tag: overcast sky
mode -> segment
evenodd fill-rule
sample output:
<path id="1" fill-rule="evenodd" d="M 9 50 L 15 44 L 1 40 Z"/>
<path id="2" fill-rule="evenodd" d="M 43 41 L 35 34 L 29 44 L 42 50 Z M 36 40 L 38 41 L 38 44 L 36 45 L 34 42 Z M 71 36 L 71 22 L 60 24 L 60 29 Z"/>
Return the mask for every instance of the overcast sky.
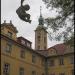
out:
<path id="1" fill-rule="evenodd" d="M 13 24 L 16 28 L 17 27 L 18 32 L 17 36 L 22 36 L 27 39 L 31 41 L 32 43 L 32 48 L 35 48 L 35 44 L 34 46 L 35 42 L 35 32 L 34 31 L 38 25 L 38 20 L 40 13 L 40 6 L 42 6 L 42 15 L 44 18 L 49 17 L 47 16 L 53 17 L 58 14 L 55 13 L 55 11 L 50 11 L 47 9 L 46 8 L 45 4 L 41 1 L 43 0 L 25 0 L 23 4 L 29 4 L 30 6 L 30 10 L 27 12 L 31 14 L 31 20 L 32 20 L 31 24 L 28 23 L 23 21 L 20 19 L 19 18 L 17 14 L 16 15 L 16 10 L 20 5 L 20 0 L 1 0 L 1 23 L 5 22 L 4 21 L 5 19 L 7 23 L 9 23 L 11 19 Z M 50 41 L 48 38 L 48 47 L 50 47 L 58 43 L 62 43 L 60 42 L 54 41 Z"/>

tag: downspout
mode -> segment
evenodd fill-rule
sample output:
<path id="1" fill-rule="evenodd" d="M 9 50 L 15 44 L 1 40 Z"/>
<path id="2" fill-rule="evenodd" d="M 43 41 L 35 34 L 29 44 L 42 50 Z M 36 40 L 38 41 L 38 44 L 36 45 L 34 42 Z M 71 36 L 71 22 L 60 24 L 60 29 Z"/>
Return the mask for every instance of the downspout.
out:
<path id="1" fill-rule="evenodd" d="M 47 58 L 45 58 L 45 75 L 48 75 L 48 67 Z"/>

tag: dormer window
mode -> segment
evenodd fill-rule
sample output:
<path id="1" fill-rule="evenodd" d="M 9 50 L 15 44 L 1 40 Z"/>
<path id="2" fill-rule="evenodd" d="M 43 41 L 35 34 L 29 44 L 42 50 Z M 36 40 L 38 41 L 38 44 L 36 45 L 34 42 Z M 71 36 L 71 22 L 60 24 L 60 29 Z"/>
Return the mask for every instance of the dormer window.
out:
<path id="1" fill-rule="evenodd" d="M 21 43 L 25 45 L 25 41 L 23 40 L 21 40 Z"/>
<path id="2" fill-rule="evenodd" d="M 27 46 L 30 47 L 31 47 L 30 43 L 27 42 Z"/>
<path id="3" fill-rule="evenodd" d="M 8 35 L 11 39 L 12 37 L 12 33 L 8 31 Z"/>

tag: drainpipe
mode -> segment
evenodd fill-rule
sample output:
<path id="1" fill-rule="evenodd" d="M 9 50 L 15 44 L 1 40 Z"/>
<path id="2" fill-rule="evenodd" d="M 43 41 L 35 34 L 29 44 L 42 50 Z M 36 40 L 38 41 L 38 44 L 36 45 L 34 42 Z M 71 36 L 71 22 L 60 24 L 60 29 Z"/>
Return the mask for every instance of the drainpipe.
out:
<path id="1" fill-rule="evenodd" d="M 48 67 L 47 58 L 45 58 L 45 75 L 48 75 Z"/>

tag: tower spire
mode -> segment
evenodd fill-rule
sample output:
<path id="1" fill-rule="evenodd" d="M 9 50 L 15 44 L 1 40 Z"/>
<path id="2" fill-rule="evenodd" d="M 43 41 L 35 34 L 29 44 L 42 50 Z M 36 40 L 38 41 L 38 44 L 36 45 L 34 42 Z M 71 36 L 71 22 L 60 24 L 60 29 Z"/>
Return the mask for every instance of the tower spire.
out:
<path id="1" fill-rule="evenodd" d="M 39 25 L 44 25 L 44 20 L 42 16 L 41 9 L 42 11 L 42 7 L 40 5 L 40 14 L 39 21 Z"/>
<path id="2" fill-rule="evenodd" d="M 40 5 L 40 16 L 42 16 L 41 9 L 42 11 L 42 7 Z"/>

